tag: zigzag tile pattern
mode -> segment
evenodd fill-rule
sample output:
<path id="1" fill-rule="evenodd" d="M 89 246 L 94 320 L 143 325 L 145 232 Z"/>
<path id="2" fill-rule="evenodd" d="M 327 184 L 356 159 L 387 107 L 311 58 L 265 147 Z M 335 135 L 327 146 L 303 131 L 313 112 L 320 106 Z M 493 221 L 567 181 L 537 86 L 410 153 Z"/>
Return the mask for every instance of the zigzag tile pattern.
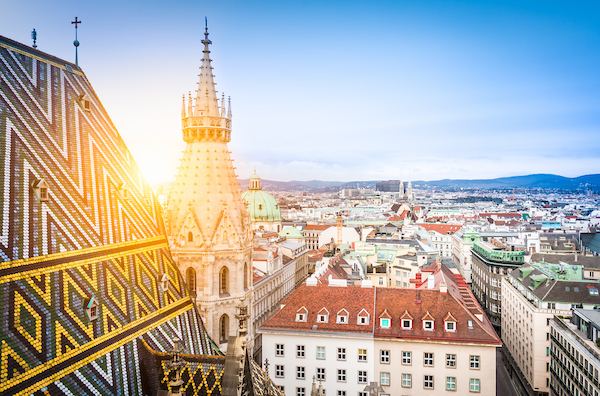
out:
<path id="1" fill-rule="evenodd" d="M 171 348 L 174 336 L 180 338 L 187 353 L 199 355 L 222 355 L 208 337 L 186 290 L 183 279 L 168 250 L 159 204 L 84 74 L 74 65 L 0 36 L 0 192 L 3 198 L 0 209 L 0 305 L 3 316 L 0 322 L 0 394 L 135 395 L 142 393 L 142 378 L 136 338 L 142 337 L 153 350 L 165 351 Z M 85 307 L 92 296 L 98 301 L 97 320 L 90 320 Z M 47 184 L 47 200 L 42 199 L 35 186 L 42 180 Z M 166 291 L 161 281 L 166 273 L 168 279 Z M 79 363 L 64 368 L 71 360 Z"/>

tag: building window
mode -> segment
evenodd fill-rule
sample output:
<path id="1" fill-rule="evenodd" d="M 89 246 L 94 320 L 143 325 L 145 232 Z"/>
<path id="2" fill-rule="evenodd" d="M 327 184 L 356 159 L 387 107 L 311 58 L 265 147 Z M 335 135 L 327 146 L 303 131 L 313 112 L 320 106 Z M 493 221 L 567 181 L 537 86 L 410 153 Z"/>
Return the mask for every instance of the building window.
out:
<path id="1" fill-rule="evenodd" d="M 280 385 L 276 387 L 283 393 L 281 394 L 285 394 L 285 387 L 282 385 Z"/>
<path id="2" fill-rule="evenodd" d="M 434 331 L 434 321 L 432 320 L 424 320 L 423 323 L 423 330 L 426 331 Z"/>
<path id="3" fill-rule="evenodd" d="M 470 358 L 470 369 L 472 369 L 476 370 L 480 369 L 480 356 L 476 355 L 471 355 Z"/>
<path id="4" fill-rule="evenodd" d="M 388 350 L 380 350 L 380 363 L 385 364 L 389 364 L 390 362 L 390 351 Z"/>
<path id="5" fill-rule="evenodd" d="M 368 313 L 365 309 L 362 309 L 359 313 L 357 317 L 357 324 L 362 325 L 368 325 L 369 323 L 369 319 L 370 315 Z"/>
<path id="6" fill-rule="evenodd" d="M 276 344 L 276 351 L 275 355 L 278 356 L 284 356 L 284 345 L 282 344 Z"/>
<path id="7" fill-rule="evenodd" d="M 296 396 L 306 396 L 306 391 L 304 387 L 297 387 L 296 390 Z"/>
<path id="8" fill-rule="evenodd" d="M 317 315 L 317 322 L 320 323 L 328 323 L 329 313 L 327 309 L 324 308 L 320 310 Z"/>
<path id="9" fill-rule="evenodd" d="M 389 329 L 391 326 L 391 320 L 388 318 L 380 318 L 380 327 L 384 329 Z"/>
<path id="10" fill-rule="evenodd" d="M 326 377 L 326 373 L 325 368 L 317 368 L 316 371 L 316 379 L 318 380 L 325 381 Z"/>
<path id="11" fill-rule="evenodd" d="M 188 242 L 193 242 L 194 238 L 193 239 L 193 234 L 190 230 L 190 232 L 188 232 Z"/>
<path id="12" fill-rule="evenodd" d="M 470 392 L 480 392 L 480 380 L 478 379 L 470 379 Z"/>
<path id="13" fill-rule="evenodd" d="M 358 383 L 361 384 L 366 384 L 367 382 L 367 371 L 358 371 Z"/>
<path id="14" fill-rule="evenodd" d="M 346 396 L 346 391 L 342 390 L 338 390 L 337 392 L 337 396 Z"/>
<path id="15" fill-rule="evenodd" d="M 473 322 L 472 320 L 468 320 L 468 327 L 469 329 L 473 329 Z"/>
<path id="16" fill-rule="evenodd" d="M 456 322 L 448 321 L 446 321 L 445 324 L 445 331 L 448 332 L 455 332 L 456 330 Z"/>
<path id="17" fill-rule="evenodd" d="M 297 366 L 296 369 L 296 379 L 305 379 L 305 367 L 301 366 Z"/>
<path id="18" fill-rule="evenodd" d="M 411 388 L 412 386 L 412 374 L 407 374 L 403 373 L 402 376 L 402 387 L 407 388 Z"/>
<path id="19" fill-rule="evenodd" d="M 299 322 L 306 322 L 307 318 L 307 314 L 308 312 L 307 310 L 304 306 L 297 310 L 296 315 L 296 321 Z"/>
<path id="20" fill-rule="evenodd" d="M 370 395 L 366 392 L 358 392 L 358 396 L 368 396 Z"/>
<path id="21" fill-rule="evenodd" d="M 305 346 L 303 345 L 297 345 L 297 355 L 296 353 L 297 358 L 304 358 L 305 356 Z"/>
<path id="22" fill-rule="evenodd" d="M 455 391 L 456 389 L 456 377 L 446 377 L 446 390 L 449 391 Z"/>
<path id="23" fill-rule="evenodd" d="M 385 386 L 389 386 L 390 384 L 390 373 L 388 372 L 381 372 L 380 375 L 380 385 Z"/>
<path id="24" fill-rule="evenodd" d="M 367 362 L 367 350 L 365 349 L 359 349 L 358 352 L 358 361 L 361 362 Z"/>
<path id="25" fill-rule="evenodd" d="M 323 346 L 317 346 L 317 359 L 325 359 L 325 347 Z"/>
<path id="26" fill-rule="evenodd" d="M 335 323 L 342 324 L 347 324 L 348 322 L 348 310 L 347 312 L 344 308 L 337 313 L 337 322 Z"/>
<path id="27" fill-rule="evenodd" d="M 446 367 L 449 368 L 456 368 L 456 355 L 454 354 L 446 354 Z"/>
<path id="28" fill-rule="evenodd" d="M 276 365 L 275 376 L 278 378 L 284 378 L 284 365 Z"/>
<path id="29" fill-rule="evenodd" d="M 220 294 L 224 295 L 225 294 L 229 294 L 229 271 L 227 267 L 223 267 L 220 272 Z"/>
<path id="30" fill-rule="evenodd" d="M 424 388 L 427 389 L 434 389 L 434 379 L 433 375 L 425 375 L 424 378 Z"/>
<path id="31" fill-rule="evenodd" d="M 337 360 L 346 360 L 346 348 L 338 348 L 337 351 Z"/>
<path id="32" fill-rule="evenodd" d="M 97 299 L 93 296 L 92 295 L 85 303 L 85 310 L 89 321 L 96 321 L 98 318 L 98 307 L 99 305 Z"/>
<path id="33" fill-rule="evenodd" d="M 247 263 L 244 263 L 244 289 L 247 290 L 248 288 L 248 280 L 249 276 L 248 275 L 248 267 Z"/>
<path id="34" fill-rule="evenodd" d="M 337 381 L 340 382 L 346 382 L 346 370 L 344 369 L 338 369 L 337 372 Z"/>
<path id="35" fill-rule="evenodd" d="M 220 320 L 220 342 L 222 343 L 226 343 L 228 342 L 229 330 L 229 319 L 227 314 L 223 314 Z"/>
<path id="36" fill-rule="evenodd" d="M 411 352 L 402 351 L 402 364 L 405 365 L 411 365 Z"/>
<path id="37" fill-rule="evenodd" d="M 408 319 L 403 319 L 402 322 L 402 329 L 405 330 L 412 330 L 412 320 Z"/>
<path id="38" fill-rule="evenodd" d="M 434 354 L 425 352 L 424 355 L 424 366 L 426 366 L 433 367 L 434 363 L 433 357 L 434 359 Z"/>

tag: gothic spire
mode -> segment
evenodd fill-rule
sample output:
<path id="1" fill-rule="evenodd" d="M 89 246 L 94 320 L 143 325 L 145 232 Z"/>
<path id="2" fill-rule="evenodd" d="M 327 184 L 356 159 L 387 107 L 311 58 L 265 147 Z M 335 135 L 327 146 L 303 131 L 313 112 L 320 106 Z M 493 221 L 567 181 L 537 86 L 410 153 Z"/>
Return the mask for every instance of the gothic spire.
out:
<path id="1" fill-rule="evenodd" d="M 201 41 L 204 46 L 202 64 L 200 68 L 200 79 L 198 85 L 195 113 L 194 116 L 207 115 L 219 117 L 219 113 L 215 85 L 214 80 L 213 69 L 211 63 L 209 45 L 213 43 L 208 38 L 209 34 L 206 22 L 205 33 L 205 39 Z M 208 110 L 208 114 L 204 113 Z"/>

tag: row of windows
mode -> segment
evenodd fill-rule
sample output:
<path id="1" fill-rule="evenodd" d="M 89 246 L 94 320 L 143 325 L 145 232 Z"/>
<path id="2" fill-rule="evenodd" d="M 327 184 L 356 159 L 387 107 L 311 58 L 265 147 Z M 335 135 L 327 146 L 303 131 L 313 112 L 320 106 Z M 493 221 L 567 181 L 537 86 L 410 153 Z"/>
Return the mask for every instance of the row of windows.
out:
<path id="1" fill-rule="evenodd" d="M 401 386 L 404 388 L 412 388 L 413 382 L 412 374 L 402 373 L 401 376 Z M 445 388 L 448 391 L 457 391 L 457 377 L 446 377 Z M 434 389 L 434 375 L 423 375 L 423 389 Z M 469 392 L 480 392 L 480 380 L 472 377 L 469 381 Z M 383 386 L 391 386 L 390 373 L 386 372 L 382 372 L 380 375 L 380 384 Z"/>
<path id="2" fill-rule="evenodd" d="M 306 368 L 303 366 L 296 366 L 296 379 L 302 380 L 306 379 Z M 347 382 L 347 369 L 337 369 L 337 382 Z M 275 365 L 275 374 L 276 378 L 285 378 L 285 369 L 284 365 Z M 359 370 L 357 378 L 359 384 L 366 384 L 368 376 L 367 371 Z M 326 380 L 326 368 L 317 368 L 316 373 L 316 380 Z"/>
<path id="3" fill-rule="evenodd" d="M 424 319 L 422 322 L 422 329 L 425 331 L 435 331 L 435 320 Z M 457 322 L 449 320 L 444 320 L 444 330 L 447 332 L 456 332 L 456 328 Z M 401 319 L 401 330 L 413 330 L 413 319 Z M 380 318 L 380 328 L 384 329 L 388 329 L 392 327 L 392 318 Z M 472 320 L 468 320 L 468 328 L 471 329 L 473 328 L 473 324 Z"/>
<path id="4" fill-rule="evenodd" d="M 337 312 L 336 324 L 349 324 L 349 314 L 347 310 L 343 309 Z M 356 324 L 361 325 L 369 325 L 370 320 L 370 316 L 364 308 L 357 316 Z M 329 323 L 329 312 L 326 308 L 322 308 L 317 314 L 317 323 Z M 305 307 L 301 307 L 296 314 L 296 322 L 306 322 L 308 315 L 308 311 Z"/>
<path id="5" fill-rule="evenodd" d="M 306 349 L 305 345 L 296 345 L 296 358 L 306 358 Z M 316 346 L 316 359 L 326 359 L 326 350 L 325 346 Z M 275 344 L 275 356 L 280 357 L 285 357 L 285 348 L 284 344 Z M 367 349 L 358 349 L 358 362 L 367 362 Z M 346 360 L 346 348 L 337 348 L 337 360 L 344 361 Z"/>
<path id="6" fill-rule="evenodd" d="M 445 366 L 449 368 L 456 368 L 457 362 L 457 354 L 445 354 Z M 469 368 L 475 370 L 480 369 L 480 355 L 470 355 L 469 360 Z M 423 366 L 434 367 L 434 352 L 425 352 L 423 359 Z M 388 350 L 380 350 L 380 363 L 387 364 L 391 363 L 391 352 Z M 413 356 L 411 351 L 403 351 L 401 356 L 403 365 L 411 365 Z M 326 346 L 316 346 L 316 358 L 323 361 L 326 357 Z M 336 358 L 340 361 L 347 360 L 347 348 L 337 348 Z M 306 349 L 305 345 L 296 345 L 296 358 L 306 358 Z M 280 357 L 285 357 L 285 348 L 284 344 L 276 344 L 275 349 L 275 356 Z M 358 362 L 367 362 L 367 349 L 358 349 Z"/>

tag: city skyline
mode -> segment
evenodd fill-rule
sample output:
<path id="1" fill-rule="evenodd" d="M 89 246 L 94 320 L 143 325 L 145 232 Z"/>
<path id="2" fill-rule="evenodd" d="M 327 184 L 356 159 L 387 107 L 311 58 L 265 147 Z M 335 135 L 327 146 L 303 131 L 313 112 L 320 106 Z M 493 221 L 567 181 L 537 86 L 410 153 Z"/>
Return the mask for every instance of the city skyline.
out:
<path id="1" fill-rule="evenodd" d="M 12 3 L 0 17 L 1 35 L 31 45 L 30 32 L 36 27 L 38 49 L 74 62 L 72 19 L 79 17 L 79 62 L 146 177 L 153 183 L 173 180 L 184 143 L 181 137 L 181 96 L 196 87 L 205 15 L 208 19 L 216 87 L 232 98 L 233 118 L 231 149 L 239 178 L 246 180 L 255 168 L 264 179 L 287 181 L 316 179 L 343 181 L 388 179 L 421 180 L 490 178 L 550 172 L 571 178 L 600 170 L 600 144 L 597 138 L 600 124 L 599 29 L 595 21 L 600 12 L 598 5 L 586 1 L 566 5 L 558 2 L 486 2 L 476 5 L 466 2 L 430 2 L 413 5 L 391 2 L 305 3 L 301 6 L 268 2 L 219 5 L 176 2 L 167 6 L 158 2 L 107 2 L 100 5 L 61 1 L 48 4 L 37 1 L 25 4 Z"/>

